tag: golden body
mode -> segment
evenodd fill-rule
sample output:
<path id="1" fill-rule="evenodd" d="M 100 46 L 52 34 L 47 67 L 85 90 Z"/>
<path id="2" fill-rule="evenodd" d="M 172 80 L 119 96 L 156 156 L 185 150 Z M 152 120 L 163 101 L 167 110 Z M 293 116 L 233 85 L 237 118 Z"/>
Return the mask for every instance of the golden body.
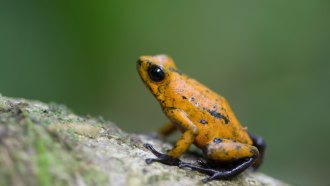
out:
<path id="1" fill-rule="evenodd" d="M 170 134 L 177 128 L 183 133 L 181 138 L 177 141 L 173 149 L 166 154 L 174 158 L 181 156 L 192 143 L 202 149 L 208 159 L 216 163 L 230 162 L 247 157 L 258 156 L 258 149 L 252 145 L 253 143 L 245 128 L 240 124 L 228 103 L 224 98 L 195 80 L 190 78 L 178 71 L 172 59 L 164 55 L 156 56 L 141 56 L 138 62 L 138 70 L 141 77 L 144 82 L 159 102 L 163 111 L 171 122 L 166 125 L 160 130 L 160 134 L 165 136 Z M 153 77 L 150 68 L 155 68 L 155 71 L 163 72 L 162 77 Z"/>

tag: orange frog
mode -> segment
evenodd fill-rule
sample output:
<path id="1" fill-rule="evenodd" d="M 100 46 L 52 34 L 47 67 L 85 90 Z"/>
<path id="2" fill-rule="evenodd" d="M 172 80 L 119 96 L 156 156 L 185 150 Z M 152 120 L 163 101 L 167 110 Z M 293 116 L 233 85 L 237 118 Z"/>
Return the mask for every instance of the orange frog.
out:
<path id="1" fill-rule="evenodd" d="M 183 167 L 188 167 L 192 169 L 210 175 L 202 181 L 205 183 L 215 179 L 229 179 L 239 174 L 250 167 L 258 168 L 262 161 L 265 148 L 265 142 L 261 137 L 248 133 L 245 127 L 242 127 L 225 98 L 219 95 L 195 80 L 188 77 L 180 72 L 175 65 L 172 59 L 165 55 L 158 55 L 156 56 L 143 56 L 138 59 L 137 64 L 137 68 L 141 78 L 159 102 L 163 111 L 170 121 L 170 122 L 159 131 L 160 136 L 166 136 L 178 129 L 182 132 L 182 136 L 167 154 L 163 154 L 157 151 L 148 143 L 143 145 L 154 154 L 158 158 L 152 159 L 145 160 L 149 164 L 156 161 L 169 165 Z M 188 149 L 191 144 L 195 144 L 198 148 L 202 149 L 207 161 L 199 161 L 199 165 L 192 164 L 184 162 L 178 159 Z"/>

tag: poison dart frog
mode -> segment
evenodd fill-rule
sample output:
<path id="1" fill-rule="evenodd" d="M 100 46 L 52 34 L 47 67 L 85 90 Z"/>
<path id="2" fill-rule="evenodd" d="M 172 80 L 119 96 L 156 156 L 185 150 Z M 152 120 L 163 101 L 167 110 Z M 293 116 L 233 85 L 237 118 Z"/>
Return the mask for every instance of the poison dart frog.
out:
<path id="1" fill-rule="evenodd" d="M 158 55 L 154 56 L 141 56 L 137 62 L 137 69 L 142 80 L 149 89 L 160 104 L 163 111 L 170 121 L 159 130 L 159 135 L 166 137 L 177 129 L 182 132 L 181 138 L 177 141 L 172 149 L 165 154 L 161 153 L 154 149 L 152 145 L 144 143 L 144 147 L 153 153 L 157 158 L 152 158 L 146 159 L 146 163 L 160 162 L 168 165 L 177 166 L 181 168 L 185 167 L 210 175 L 201 181 L 205 183 L 217 179 L 229 179 L 234 177 L 250 167 L 257 169 L 262 162 L 265 149 L 265 142 L 261 137 L 248 133 L 246 128 L 242 126 L 234 114 L 226 99 L 195 80 L 190 78 L 179 71 L 171 58 L 165 55 Z M 179 157 L 186 151 L 192 143 L 202 150 L 205 157 L 205 161 L 200 161 L 196 164 L 187 163 L 180 160 Z"/>

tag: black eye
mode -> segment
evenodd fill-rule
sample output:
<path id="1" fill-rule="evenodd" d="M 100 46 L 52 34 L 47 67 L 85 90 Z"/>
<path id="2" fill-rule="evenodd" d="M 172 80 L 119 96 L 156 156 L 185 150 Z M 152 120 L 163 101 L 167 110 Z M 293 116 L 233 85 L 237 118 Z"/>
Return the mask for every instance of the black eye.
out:
<path id="1" fill-rule="evenodd" d="M 164 73 L 163 69 L 156 65 L 151 65 L 148 69 L 148 74 L 149 76 L 152 81 L 158 82 L 162 81 L 165 77 L 165 71 Z"/>

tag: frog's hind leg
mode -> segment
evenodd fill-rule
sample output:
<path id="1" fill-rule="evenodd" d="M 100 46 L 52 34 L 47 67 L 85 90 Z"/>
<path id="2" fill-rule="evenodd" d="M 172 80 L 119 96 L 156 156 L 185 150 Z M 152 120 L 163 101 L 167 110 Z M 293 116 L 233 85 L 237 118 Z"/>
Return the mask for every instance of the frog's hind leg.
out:
<path id="1" fill-rule="evenodd" d="M 223 169 L 219 167 L 215 168 L 211 167 L 207 167 L 206 165 L 199 166 L 187 163 L 183 163 L 179 165 L 180 168 L 187 167 L 192 169 L 190 170 L 195 170 L 202 173 L 210 175 L 210 176 L 202 180 L 203 183 L 206 183 L 213 180 L 218 179 L 228 179 L 232 178 L 236 176 L 251 166 L 255 160 L 253 157 L 252 157 L 244 159 L 242 162 L 241 162 L 235 166 L 230 168 L 231 169 Z"/>
<path id="2" fill-rule="evenodd" d="M 262 137 L 249 133 L 249 135 L 253 142 L 253 146 L 257 147 L 259 152 L 259 156 L 255 163 L 253 165 L 254 170 L 258 169 L 260 165 L 261 165 L 263 160 L 266 147 L 266 145 L 265 141 Z"/>
<path id="3" fill-rule="evenodd" d="M 252 165 L 258 157 L 259 154 L 257 148 L 251 145 L 241 143 L 228 139 L 224 139 L 216 138 L 211 142 L 209 143 L 207 147 L 203 150 L 205 155 L 209 161 L 208 166 L 199 166 L 191 164 L 186 163 L 182 163 L 179 167 L 188 167 L 194 170 L 210 175 L 211 176 L 203 180 L 204 183 L 208 182 L 215 179 L 229 179 L 239 174 L 248 168 L 252 166 Z"/>
<path id="4" fill-rule="evenodd" d="M 148 134 L 151 138 L 156 139 L 162 139 L 170 135 L 176 131 L 177 129 L 177 128 L 174 123 L 170 122 L 168 122 L 164 124 L 157 132 L 153 132 Z"/>

